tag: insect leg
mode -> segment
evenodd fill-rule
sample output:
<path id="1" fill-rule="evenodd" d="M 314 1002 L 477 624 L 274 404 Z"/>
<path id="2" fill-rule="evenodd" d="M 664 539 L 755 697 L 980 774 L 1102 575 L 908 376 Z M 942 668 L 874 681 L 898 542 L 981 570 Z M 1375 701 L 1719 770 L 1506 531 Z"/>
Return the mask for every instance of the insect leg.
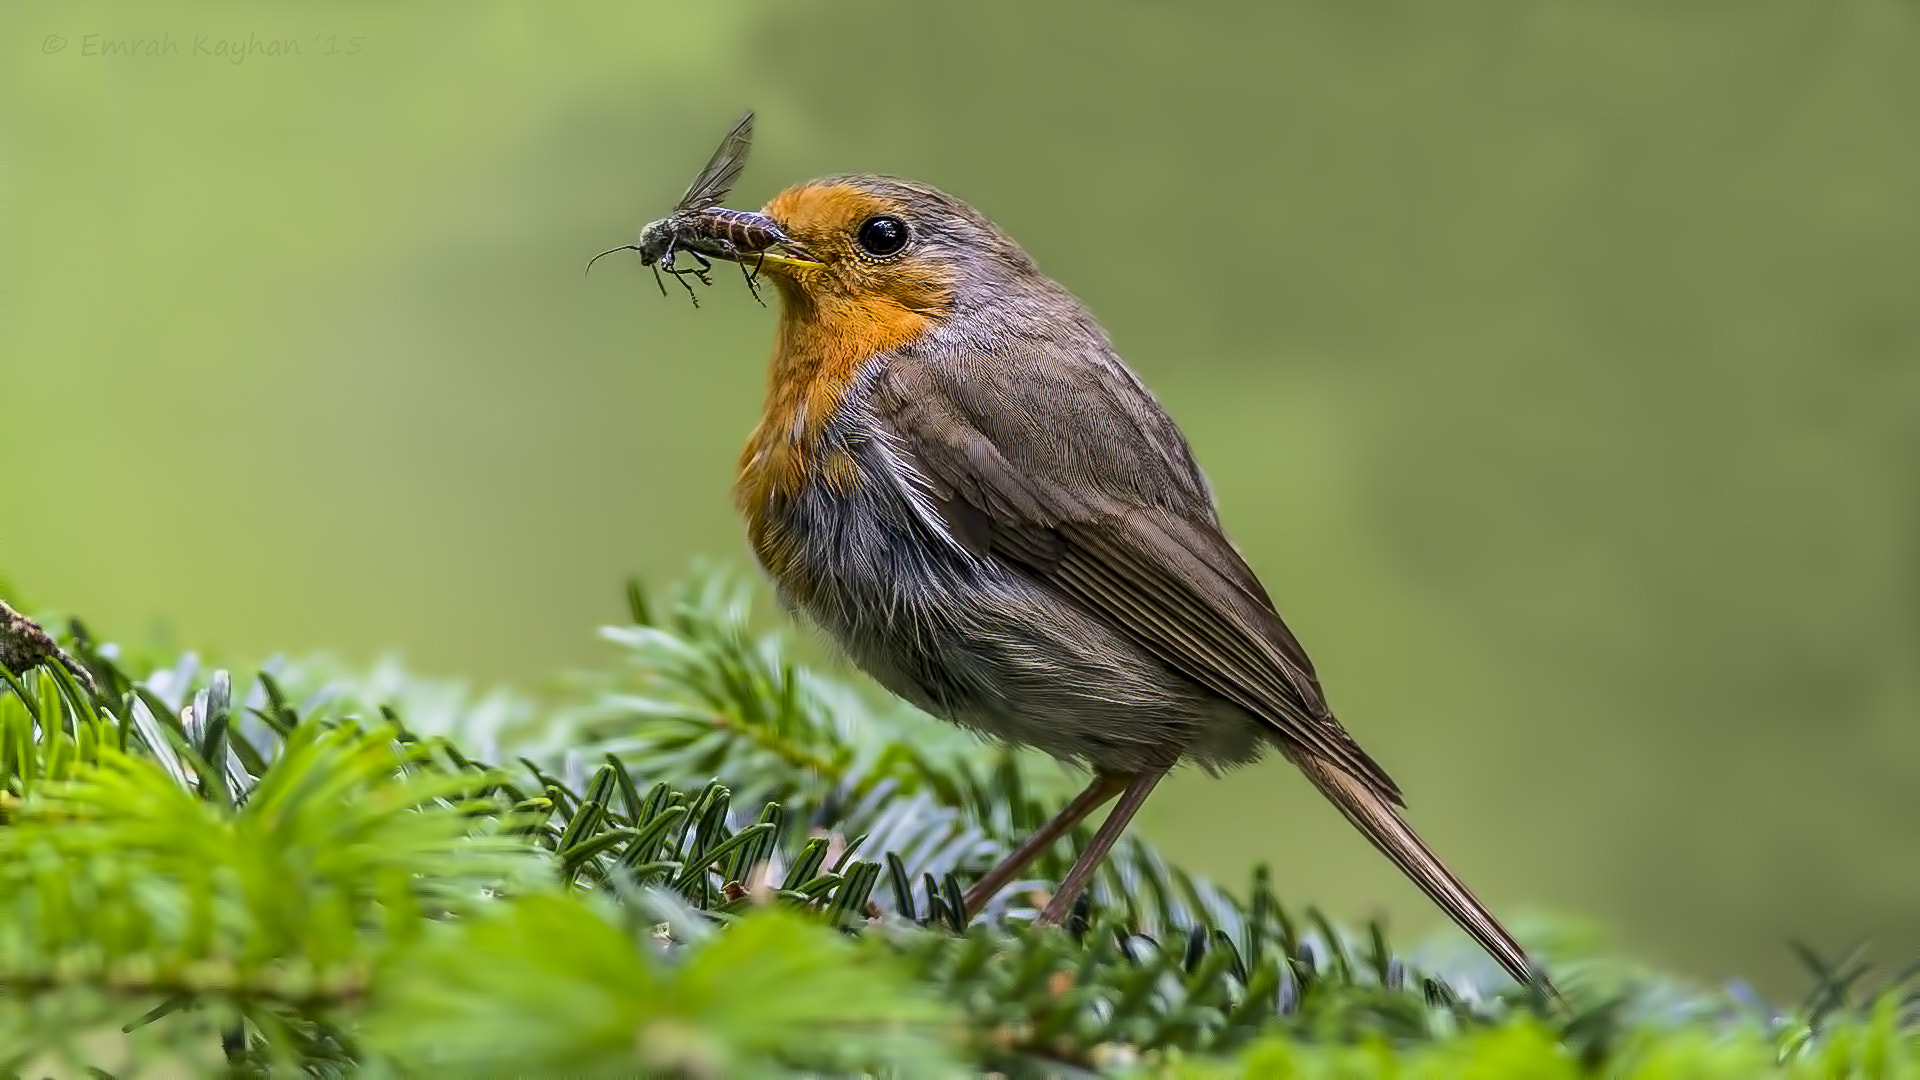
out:
<path id="1" fill-rule="evenodd" d="M 765 303 L 758 291 L 756 280 L 759 266 L 764 260 L 764 252 L 761 253 L 754 269 L 750 272 L 736 243 L 723 237 L 707 237 L 708 242 L 714 246 L 708 249 L 719 257 L 724 257 L 738 266 L 749 289 L 755 300 L 764 307 Z"/>
<path id="2" fill-rule="evenodd" d="M 671 269 L 667 272 L 674 274 L 688 293 L 696 309 L 699 305 L 697 294 L 691 284 L 687 282 L 684 275 L 699 272 L 692 270 L 681 270 Z"/>
<path id="3" fill-rule="evenodd" d="M 744 261 L 737 261 L 744 279 L 753 297 L 762 307 L 766 306 L 758 290 L 756 280 L 764 263 L 764 252 L 762 252 L 750 272 Z"/>
<path id="4" fill-rule="evenodd" d="M 679 267 L 676 263 L 676 256 L 683 250 L 705 265 L 707 261 L 692 250 L 679 248 L 675 240 L 670 240 L 667 248 L 659 262 L 659 269 L 675 276 L 686 290 L 695 308 L 699 306 L 698 298 L 691 284 L 685 280 L 685 275 L 694 274 L 704 283 L 709 283 L 700 269 Z M 664 284 L 662 290 L 664 295 Z"/>
<path id="5" fill-rule="evenodd" d="M 686 271 L 695 275 L 705 285 L 711 286 L 711 282 L 707 272 L 712 269 L 712 264 L 701 252 L 688 247 L 685 251 L 699 263 L 699 269 Z"/>

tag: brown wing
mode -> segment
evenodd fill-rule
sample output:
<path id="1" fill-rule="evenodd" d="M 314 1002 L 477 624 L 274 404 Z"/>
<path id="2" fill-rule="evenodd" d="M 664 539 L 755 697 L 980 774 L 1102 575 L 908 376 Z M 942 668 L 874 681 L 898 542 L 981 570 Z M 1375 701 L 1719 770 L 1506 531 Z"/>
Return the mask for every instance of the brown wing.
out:
<path id="1" fill-rule="evenodd" d="M 1331 716 L 1308 658 L 1237 551 L 1219 530 L 1210 494 L 1183 438 L 1153 398 L 1100 342 L 1088 342 L 1069 356 L 1050 355 L 1045 365 L 1006 355 L 935 362 L 903 355 L 876 382 L 873 401 L 896 449 L 926 482 L 927 494 L 954 533 L 977 554 L 995 558 L 1119 628 L 1163 663 L 1262 720 L 1296 750 L 1335 764 L 1396 804 L 1402 804 L 1397 786 Z"/>

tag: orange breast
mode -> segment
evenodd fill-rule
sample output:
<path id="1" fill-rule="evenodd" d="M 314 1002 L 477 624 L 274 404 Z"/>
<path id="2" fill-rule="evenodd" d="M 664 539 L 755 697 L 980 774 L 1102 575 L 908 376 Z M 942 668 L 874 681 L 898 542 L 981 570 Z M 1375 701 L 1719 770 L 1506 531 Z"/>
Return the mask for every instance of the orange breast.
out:
<path id="1" fill-rule="evenodd" d="M 781 312 L 762 416 L 742 450 L 733 491 L 734 501 L 747 523 L 750 539 L 761 562 L 772 575 L 786 583 L 796 570 L 794 547 L 802 538 L 781 535 L 778 524 L 782 504 L 797 497 L 809 482 L 825 482 L 837 489 L 860 482 L 852 460 L 844 454 L 823 449 L 823 431 L 865 362 L 876 355 L 902 346 L 925 331 L 935 316 L 907 308 L 884 294 L 810 296 L 799 284 L 777 277 L 782 294 Z"/>

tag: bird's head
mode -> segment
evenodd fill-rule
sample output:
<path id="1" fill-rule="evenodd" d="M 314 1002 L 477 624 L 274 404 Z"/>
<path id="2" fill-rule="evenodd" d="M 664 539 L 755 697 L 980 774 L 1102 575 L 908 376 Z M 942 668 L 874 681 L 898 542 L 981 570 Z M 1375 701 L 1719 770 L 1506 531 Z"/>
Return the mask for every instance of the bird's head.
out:
<path id="1" fill-rule="evenodd" d="M 853 306 L 937 320 L 982 300 L 1003 299 L 1043 280 L 1026 253 L 983 215 L 965 203 L 929 186 L 873 175 L 839 175 L 802 183 L 777 194 L 761 211 L 795 241 L 786 254 L 767 254 L 761 269 L 776 282 L 791 314 Z"/>

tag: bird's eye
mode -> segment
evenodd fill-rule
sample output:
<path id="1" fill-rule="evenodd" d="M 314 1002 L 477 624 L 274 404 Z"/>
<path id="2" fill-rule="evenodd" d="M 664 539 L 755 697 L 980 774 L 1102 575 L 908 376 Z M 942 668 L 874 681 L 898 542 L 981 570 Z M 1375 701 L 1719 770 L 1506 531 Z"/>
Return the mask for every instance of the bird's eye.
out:
<path id="1" fill-rule="evenodd" d="M 863 251 L 875 257 L 886 257 L 899 253 L 906 245 L 910 235 L 906 223 L 897 217 L 881 215 L 869 218 L 861 224 L 856 235 L 857 242 Z"/>

